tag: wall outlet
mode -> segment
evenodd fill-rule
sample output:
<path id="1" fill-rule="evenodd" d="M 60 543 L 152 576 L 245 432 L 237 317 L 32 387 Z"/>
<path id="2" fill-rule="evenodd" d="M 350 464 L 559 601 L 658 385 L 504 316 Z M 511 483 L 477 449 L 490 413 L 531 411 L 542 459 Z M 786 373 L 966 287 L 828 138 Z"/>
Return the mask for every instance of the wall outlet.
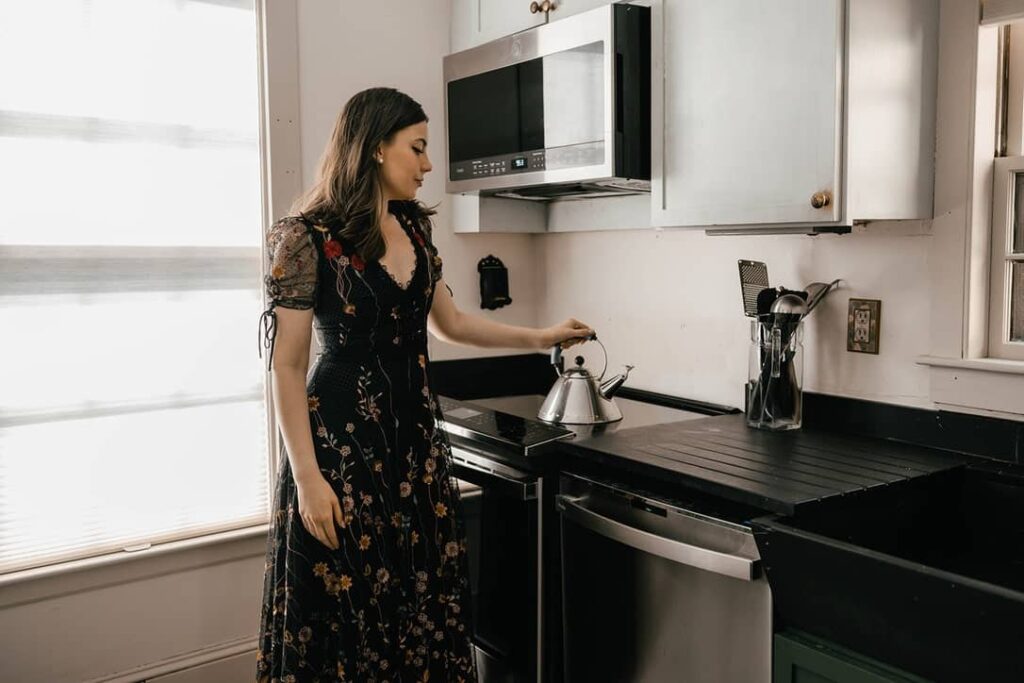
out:
<path id="1" fill-rule="evenodd" d="M 849 302 L 847 351 L 879 354 L 880 319 L 881 301 L 872 299 L 858 299 L 850 298 Z"/>

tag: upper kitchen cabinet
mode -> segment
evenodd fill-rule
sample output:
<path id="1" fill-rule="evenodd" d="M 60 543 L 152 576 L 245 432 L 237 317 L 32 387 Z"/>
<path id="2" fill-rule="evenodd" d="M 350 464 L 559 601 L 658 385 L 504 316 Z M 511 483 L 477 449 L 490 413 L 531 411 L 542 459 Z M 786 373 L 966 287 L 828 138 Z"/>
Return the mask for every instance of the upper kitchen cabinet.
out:
<path id="1" fill-rule="evenodd" d="M 542 0 L 534 3 L 530 0 L 451 0 L 451 30 L 450 47 L 452 52 L 461 51 L 488 41 L 545 23 L 545 12 L 533 10 L 532 4 L 541 5 Z M 547 21 L 553 21 L 607 4 L 612 0 L 549 0 L 551 8 Z"/>
<path id="2" fill-rule="evenodd" d="M 753 0 L 671 0 L 661 4 L 661 21 L 654 20 L 654 73 L 664 72 L 653 84 L 652 224 L 661 226 L 756 229 L 768 227 L 807 228 L 849 226 L 855 221 L 930 218 L 932 214 L 934 131 L 937 52 L 938 3 L 930 0 L 777 0 L 769 4 Z"/>
<path id="3" fill-rule="evenodd" d="M 451 51 L 455 52 L 470 48 L 496 38 L 530 28 L 545 23 L 545 16 L 543 12 L 531 12 L 531 0 L 452 0 L 451 4 L 450 43 Z"/>

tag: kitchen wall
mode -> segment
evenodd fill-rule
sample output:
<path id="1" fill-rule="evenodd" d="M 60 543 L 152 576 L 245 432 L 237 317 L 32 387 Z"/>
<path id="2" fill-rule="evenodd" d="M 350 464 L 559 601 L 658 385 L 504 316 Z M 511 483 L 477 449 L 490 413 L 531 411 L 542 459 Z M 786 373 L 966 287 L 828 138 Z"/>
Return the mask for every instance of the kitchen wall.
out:
<path id="1" fill-rule="evenodd" d="M 926 354 L 929 347 L 928 270 L 930 223 L 915 222 L 867 225 L 846 236 L 789 236 L 707 237 L 702 231 L 648 230 L 546 235 L 541 239 L 545 296 L 538 315 L 543 322 L 572 314 L 594 326 L 608 350 L 611 364 L 635 364 L 629 384 L 637 388 L 742 407 L 749 345 L 749 321 L 743 314 L 736 260 L 742 257 L 766 262 L 771 283 L 801 288 L 809 282 L 844 278 L 843 288 L 829 295 L 807 320 L 804 345 L 807 390 L 909 405 L 928 405 L 928 377 L 926 369 L 913 363 L 915 356 Z M 877 355 L 846 352 L 846 306 L 850 297 L 882 299 L 881 352 Z"/>
<path id="2" fill-rule="evenodd" d="M 340 3 L 306 0 L 299 2 L 300 107 L 303 185 L 310 183 L 337 112 L 348 97 L 364 87 L 390 84 L 418 99 L 431 118 L 431 154 L 436 172 L 429 174 L 419 197 L 437 208 L 435 240 L 445 262 L 445 276 L 461 309 L 510 324 L 550 325 L 572 315 L 594 326 L 608 350 L 611 371 L 626 363 L 635 365 L 630 386 L 730 405 L 742 405 L 747 368 L 749 322 L 742 314 L 736 259 L 745 258 L 766 261 L 772 283 L 795 287 L 841 277 L 845 282 L 809 317 L 805 337 L 807 390 L 907 405 L 930 406 L 928 370 L 914 361 L 934 348 L 930 277 L 946 268 L 935 258 L 948 259 L 950 272 L 964 270 L 959 253 L 934 249 L 934 226 L 962 233 L 963 207 L 966 202 L 966 161 L 939 166 L 939 182 L 945 188 L 937 221 L 884 222 L 855 227 L 851 235 L 708 237 L 701 231 L 644 228 L 545 234 L 454 234 L 443 184 L 444 149 L 441 56 L 448 52 L 448 0 L 382 0 L 372 3 Z M 882 299 L 881 352 L 877 355 L 846 352 L 846 310 L 849 297 Z M 480 310 L 477 260 L 493 252 L 509 267 L 512 305 L 494 312 Z M 959 154 L 969 134 L 965 121 L 940 112 L 938 153 Z M 431 340 L 433 359 L 465 358 L 525 351 L 458 347 Z M 601 362 L 600 350 L 591 344 L 579 349 L 591 364 Z"/>

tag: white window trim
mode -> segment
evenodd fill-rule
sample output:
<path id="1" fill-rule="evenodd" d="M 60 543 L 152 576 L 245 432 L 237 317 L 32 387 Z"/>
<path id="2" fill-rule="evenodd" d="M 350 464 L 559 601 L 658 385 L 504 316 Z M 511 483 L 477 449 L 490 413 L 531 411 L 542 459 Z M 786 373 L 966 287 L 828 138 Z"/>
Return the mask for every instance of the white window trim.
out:
<path id="1" fill-rule="evenodd" d="M 302 186 L 299 117 L 298 20 L 296 1 L 255 0 L 255 19 L 257 23 L 260 125 L 260 156 L 263 214 L 261 236 L 275 219 L 285 215 Z M 125 551 L 27 569 L 0 576 L 0 608 L 168 573 L 188 570 L 245 557 L 255 557 L 264 554 L 269 524 L 262 521 L 257 525 L 153 545 L 143 550 Z M 280 448 L 270 386 L 268 381 L 263 389 L 268 407 L 267 429 L 270 434 L 267 467 L 269 481 L 274 483 Z M 261 254 L 261 276 L 266 263 L 265 254 Z M 179 255 L 174 249 L 166 249 L 168 255 Z M 267 503 L 272 505 L 272 491 Z"/>
<path id="2" fill-rule="evenodd" d="M 944 165 L 943 192 L 967 188 L 963 195 L 963 221 L 949 220 L 939 212 L 940 168 L 936 168 L 937 188 L 935 225 L 944 225 L 935 231 L 931 257 L 938 263 L 946 263 L 959 252 L 963 255 L 963 268 L 932 268 L 931 285 L 932 336 L 930 354 L 916 358 L 918 364 L 929 366 L 930 398 L 938 408 L 1024 421 L 1024 359 L 996 358 L 990 349 L 990 330 L 994 271 L 993 250 L 995 102 L 998 25 L 1024 19 L 1024 0 L 988 0 L 983 3 L 980 23 L 976 5 L 955 0 L 942 0 L 941 39 L 946 56 L 939 68 L 954 71 L 953 64 L 973 64 L 970 82 L 965 78 L 951 86 L 944 102 L 941 94 L 938 115 L 947 122 L 938 134 L 947 138 L 937 151 L 937 160 L 941 165 L 943 154 L 955 160 L 963 158 L 965 165 Z M 957 136 L 967 136 L 966 151 L 954 147 Z M 968 111 L 962 110 L 964 100 L 969 102 Z M 963 298 L 953 301 L 956 290 Z"/>
<path id="3" fill-rule="evenodd" d="M 1024 156 L 999 157 L 994 162 L 992 233 L 990 301 L 989 357 L 1024 362 L 1024 342 L 1009 342 L 1011 279 L 1010 268 L 1014 262 L 1024 265 L 1024 253 L 1011 254 L 1014 204 L 1014 181 L 1018 173 L 1024 173 Z"/>

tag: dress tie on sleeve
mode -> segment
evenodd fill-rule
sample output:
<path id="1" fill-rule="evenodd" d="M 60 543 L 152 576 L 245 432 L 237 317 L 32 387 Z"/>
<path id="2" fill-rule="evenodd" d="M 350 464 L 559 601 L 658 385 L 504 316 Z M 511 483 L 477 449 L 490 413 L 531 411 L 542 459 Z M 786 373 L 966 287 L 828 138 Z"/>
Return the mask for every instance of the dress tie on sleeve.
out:
<path id="1" fill-rule="evenodd" d="M 258 351 L 261 359 L 263 349 L 268 349 L 267 369 L 269 373 L 272 369 L 272 360 L 274 347 L 274 343 L 276 338 L 276 313 L 272 304 L 270 307 L 261 314 L 259 322 L 259 344 Z"/>

